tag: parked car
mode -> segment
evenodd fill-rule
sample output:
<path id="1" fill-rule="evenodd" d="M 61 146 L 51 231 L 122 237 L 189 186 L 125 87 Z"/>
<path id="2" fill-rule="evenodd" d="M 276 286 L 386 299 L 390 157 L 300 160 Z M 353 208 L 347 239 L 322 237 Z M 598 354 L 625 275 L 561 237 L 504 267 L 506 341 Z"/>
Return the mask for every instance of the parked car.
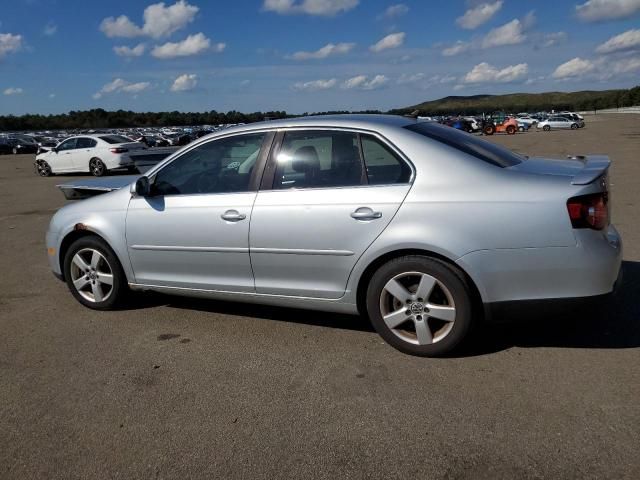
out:
<path id="1" fill-rule="evenodd" d="M 112 191 L 67 205 L 54 214 L 46 236 L 50 265 L 80 303 L 95 310 L 115 309 L 129 290 L 151 290 L 184 295 L 367 315 L 386 342 L 406 353 L 428 356 L 441 355 L 455 349 L 485 312 L 505 302 L 574 298 L 605 294 L 613 290 L 621 265 L 621 238 L 609 221 L 607 157 L 590 156 L 561 161 L 520 156 L 507 149 L 450 128 L 405 117 L 348 115 L 344 116 L 316 116 L 252 124 L 223 131 L 195 142 L 149 170 L 145 176 L 75 181 L 61 187 L 66 191 Z"/>
<path id="2" fill-rule="evenodd" d="M 13 149 L 11 145 L 9 143 L 7 138 L 4 138 L 0 137 L 0 155 L 4 155 L 11 154 L 13 153 Z"/>
<path id="3" fill-rule="evenodd" d="M 52 174 L 76 172 L 88 172 L 95 176 L 102 176 L 110 170 L 124 168 L 133 168 L 134 166 L 129 154 L 145 148 L 143 144 L 133 141 L 127 137 L 116 135 L 82 135 L 68 138 L 49 151 L 37 155 L 35 164 L 37 173 L 42 176 L 48 176 Z"/>
<path id="4" fill-rule="evenodd" d="M 7 140 L 8 145 L 11 147 L 11 151 L 14 155 L 19 154 L 28 154 L 37 153 L 38 147 L 37 143 L 21 138 L 13 137 L 9 137 Z"/>
<path id="5" fill-rule="evenodd" d="M 578 124 L 574 121 L 568 118 L 559 116 L 552 116 L 545 120 L 541 121 L 537 123 L 537 128 L 546 131 L 553 129 L 578 129 Z"/>

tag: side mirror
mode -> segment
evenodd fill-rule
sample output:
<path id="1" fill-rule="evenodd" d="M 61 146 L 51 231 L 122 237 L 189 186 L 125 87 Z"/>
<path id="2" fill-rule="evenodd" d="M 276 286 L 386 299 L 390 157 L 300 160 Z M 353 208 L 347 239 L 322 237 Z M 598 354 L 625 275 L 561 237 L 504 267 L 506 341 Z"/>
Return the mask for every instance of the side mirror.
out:
<path id="1" fill-rule="evenodd" d="M 52 147 L 51 150 L 52 152 L 57 153 L 58 153 L 58 148 L 56 147 Z"/>
<path id="2" fill-rule="evenodd" d="M 151 184 L 148 177 L 142 176 L 138 178 L 133 186 L 132 193 L 134 193 L 136 196 L 143 197 L 149 196 L 151 192 Z"/>

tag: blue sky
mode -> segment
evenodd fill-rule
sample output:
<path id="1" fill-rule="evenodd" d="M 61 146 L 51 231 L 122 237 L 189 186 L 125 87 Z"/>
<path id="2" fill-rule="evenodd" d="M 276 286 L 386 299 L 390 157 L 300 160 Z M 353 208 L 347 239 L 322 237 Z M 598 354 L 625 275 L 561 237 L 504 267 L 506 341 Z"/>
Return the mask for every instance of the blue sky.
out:
<path id="1" fill-rule="evenodd" d="M 91 1 L 83 0 L 11 0 L 0 9 L 0 114 L 56 113 L 93 108 L 128 109 L 137 111 L 284 110 L 293 113 L 330 110 L 383 109 L 406 106 L 448 95 L 590 89 L 625 88 L 640 83 L 640 0 L 435 1 L 331 0 L 169 0 L 165 2 L 130 0 Z"/>

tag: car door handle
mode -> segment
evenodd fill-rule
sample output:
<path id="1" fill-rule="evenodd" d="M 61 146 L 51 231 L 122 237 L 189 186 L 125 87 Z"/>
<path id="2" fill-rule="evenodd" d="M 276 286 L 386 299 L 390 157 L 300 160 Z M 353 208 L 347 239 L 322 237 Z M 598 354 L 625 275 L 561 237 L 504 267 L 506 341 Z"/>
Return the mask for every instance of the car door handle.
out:
<path id="1" fill-rule="evenodd" d="M 357 220 L 369 220 L 378 219 L 382 217 L 382 212 L 374 211 L 370 208 L 366 207 L 360 207 L 355 211 L 350 214 L 351 217 Z"/>
<path id="2" fill-rule="evenodd" d="M 246 215 L 245 214 L 241 214 L 236 210 L 229 210 L 227 211 L 221 215 L 221 218 L 226 221 L 235 222 L 240 221 L 246 219 Z"/>

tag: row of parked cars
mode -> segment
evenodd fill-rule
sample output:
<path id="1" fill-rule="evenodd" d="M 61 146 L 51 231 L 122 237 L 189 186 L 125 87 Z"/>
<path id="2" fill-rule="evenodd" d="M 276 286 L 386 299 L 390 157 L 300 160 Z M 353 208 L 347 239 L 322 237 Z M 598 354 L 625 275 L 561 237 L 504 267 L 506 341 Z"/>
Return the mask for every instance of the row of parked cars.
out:
<path id="1" fill-rule="evenodd" d="M 438 122 L 469 133 L 481 133 L 487 135 L 498 133 L 514 134 L 518 132 L 525 132 L 534 127 L 546 131 L 553 129 L 576 129 L 585 127 L 584 117 L 578 113 L 570 112 L 562 112 L 550 114 L 546 113 L 539 113 L 535 114 L 521 113 L 515 115 L 502 112 L 495 112 L 489 115 L 481 117 L 466 116 L 446 117 L 418 117 L 423 121 Z"/>

